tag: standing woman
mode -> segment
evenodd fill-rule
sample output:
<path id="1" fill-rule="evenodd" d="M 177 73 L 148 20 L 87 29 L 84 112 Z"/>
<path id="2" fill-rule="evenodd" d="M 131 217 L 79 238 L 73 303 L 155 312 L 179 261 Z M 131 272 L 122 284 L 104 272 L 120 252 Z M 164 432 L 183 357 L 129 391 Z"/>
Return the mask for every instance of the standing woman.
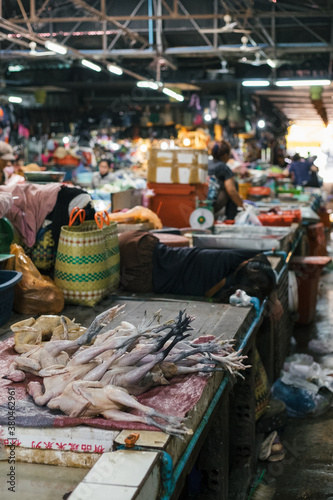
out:
<path id="1" fill-rule="evenodd" d="M 231 148 L 229 143 L 225 141 L 222 141 L 213 147 L 212 152 L 213 159 L 208 162 L 208 175 L 215 176 L 219 183 L 219 192 L 215 203 L 214 210 L 215 214 L 225 207 L 225 214 L 227 219 L 234 219 L 237 213 L 237 207 L 243 208 L 243 201 L 238 192 L 237 184 L 234 178 L 234 175 L 230 168 L 226 164 L 230 157 Z"/>

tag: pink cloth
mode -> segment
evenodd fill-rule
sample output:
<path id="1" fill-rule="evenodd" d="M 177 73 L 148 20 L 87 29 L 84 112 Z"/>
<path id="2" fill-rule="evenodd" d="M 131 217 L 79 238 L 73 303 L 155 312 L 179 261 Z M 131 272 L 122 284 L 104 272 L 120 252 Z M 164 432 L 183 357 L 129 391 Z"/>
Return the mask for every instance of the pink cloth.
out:
<path id="1" fill-rule="evenodd" d="M 14 201 L 11 194 L 9 193 L 0 193 L 0 218 L 3 218 L 11 208 L 13 205 Z"/>
<path id="2" fill-rule="evenodd" d="M 24 242 L 28 247 L 32 247 L 35 242 L 37 233 L 46 217 L 53 209 L 57 199 L 58 193 L 61 188 L 61 183 L 52 183 L 44 185 L 26 183 L 21 185 L 0 186 L 0 193 L 11 193 L 13 197 L 19 197 L 14 200 L 14 204 L 11 209 L 7 212 L 6 216 L 21 236 Z"/>

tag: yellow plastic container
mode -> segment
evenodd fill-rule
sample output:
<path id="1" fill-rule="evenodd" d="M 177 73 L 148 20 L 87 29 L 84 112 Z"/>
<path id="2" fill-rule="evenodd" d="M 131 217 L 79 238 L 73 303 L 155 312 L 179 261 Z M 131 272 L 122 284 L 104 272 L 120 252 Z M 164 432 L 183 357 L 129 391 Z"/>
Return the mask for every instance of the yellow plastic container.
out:
<path id="1" fill-rule="evenodd" d="M 251 183 L 239 183 L 238 187 L 239 195 L 244 199 L 248 199 L 248 192 L 252 185 Z"/>

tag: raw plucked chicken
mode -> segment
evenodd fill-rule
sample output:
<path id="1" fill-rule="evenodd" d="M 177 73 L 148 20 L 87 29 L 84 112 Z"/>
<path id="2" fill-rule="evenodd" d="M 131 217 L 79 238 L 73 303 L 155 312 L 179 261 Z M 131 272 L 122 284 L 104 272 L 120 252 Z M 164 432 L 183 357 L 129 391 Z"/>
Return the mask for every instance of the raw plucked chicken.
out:
<path id="1" fill-rule="evenodd" d="M 46 405 L 52 409 L 59 409 L 71 417 L 91 418 L 100 415 L 107 419 L 131 422 L 143 422 L 157 427 L 171 434 L 180 435 L 191 432 L 185 426 L 182 418 L 162 414 L 138 402 L 135 396 L 145 392 L 153 386 L 167 384 L 169 379 L 176 375 L 225 371 L 236 375 L 247 367 L 242 363 L 246 357 L 233 350 L 232 342 L 209 336 L 201 339 L 201 342 L 189 340 L 190 325 L 194 318 L 181 311 L 176 318 L 161 324 L 159 311 L 149 320 L 145 317 L 138 327 L 124 321 L 113 330 L 109 324 L 118 314 L 124 306 L 115 306 L 96 317 L 90 326 L 81 336 L 74 340 L 53 340 L 43 345 L 38 345 L 17 357 L 11 366 L 7 378 L 13 381 L 23 381 L 26 372 L 43 377 L 43 383 L 34 381 L 28 384 L 27 390 L 37 405 Z M 128 408 L 140 410 L 141 416 L 125 413 Z M 62 319 L 63 333 L 66 339 L 67 320 Z"/>

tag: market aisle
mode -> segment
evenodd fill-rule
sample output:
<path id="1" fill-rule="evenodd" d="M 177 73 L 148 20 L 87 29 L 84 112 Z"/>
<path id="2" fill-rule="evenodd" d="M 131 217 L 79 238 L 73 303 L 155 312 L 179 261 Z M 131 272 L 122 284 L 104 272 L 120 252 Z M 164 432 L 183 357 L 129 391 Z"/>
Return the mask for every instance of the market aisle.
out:
<path id="1" fill-rule="evenodd" d="M 269 464 L 267 471 L 276 481 L 276 488 L 274 500 L 326 500 L 333 499 L 333 409 L 331 409 L 320 417 L 299 419 L 289 418 L 286 426 L 280 434 L 281 441 L 286 451 L 286 456 L 283 461 Z M 294 352 L 306 352 L 312 355 L 307 349 L 307 343 L 313 338 L 317 338 L 333 345 L 333 270 L 326 270 L 321 277 L 320 286 L 320 294 L 317 305 L 316 321 L 312 325 L 306 326 L 298 326 L 295 330 L 295 337 L 298 342 Z M 320 362 L 321 356 L 316 355 L 315 360 Z M 269 494 L 268 499 L 273 498 Z"/>

